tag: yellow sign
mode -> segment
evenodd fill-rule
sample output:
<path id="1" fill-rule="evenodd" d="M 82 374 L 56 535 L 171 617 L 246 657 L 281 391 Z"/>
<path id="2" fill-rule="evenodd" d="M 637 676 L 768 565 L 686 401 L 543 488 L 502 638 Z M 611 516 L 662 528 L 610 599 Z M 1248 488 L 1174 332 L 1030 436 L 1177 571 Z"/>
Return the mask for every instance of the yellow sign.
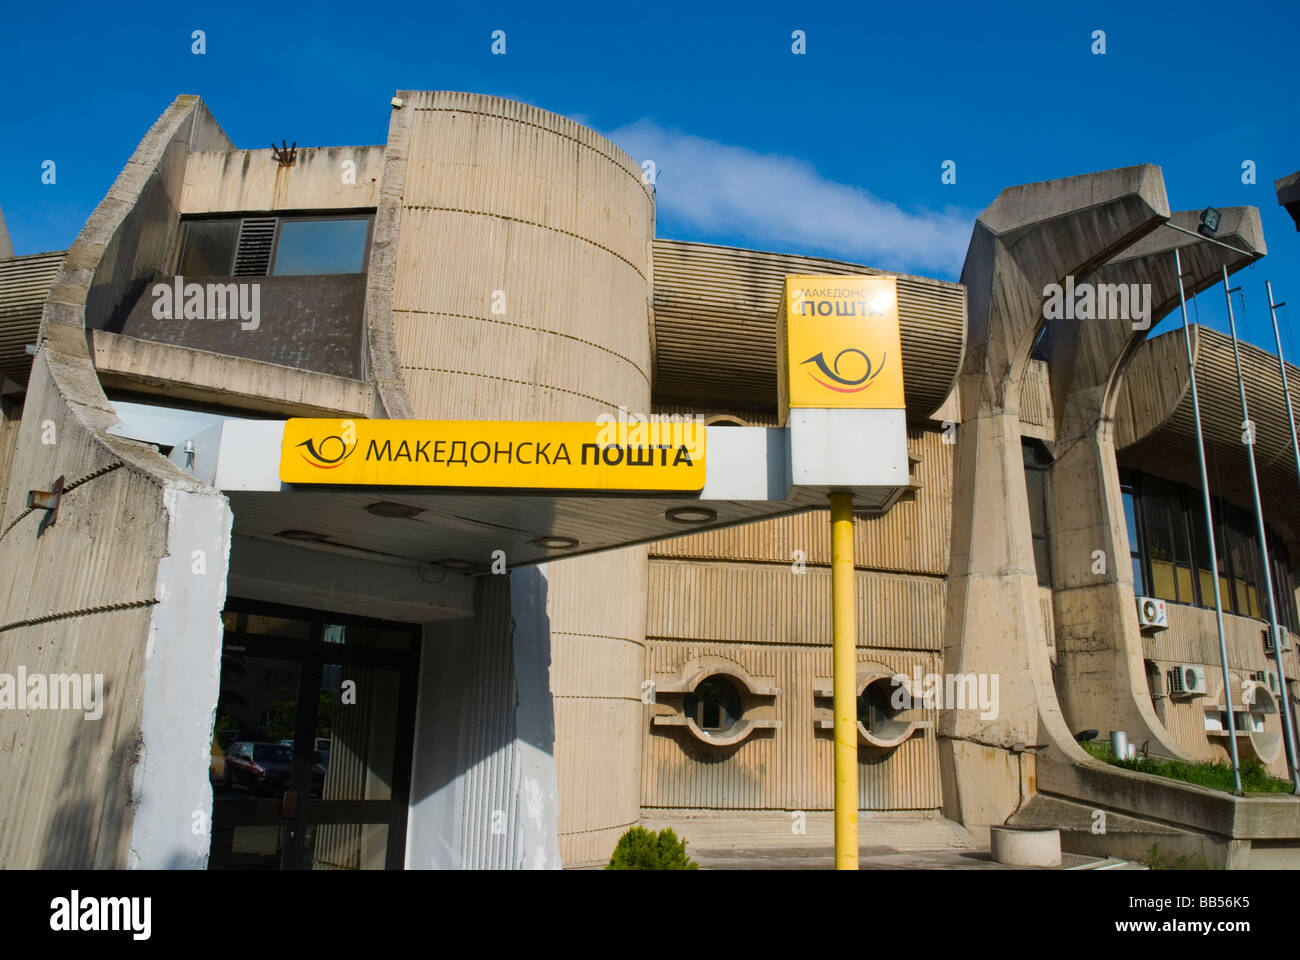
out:
<path id="1" fill-rule="evenodd" d="M 778 323 L 779 383 L 781 422 L 785 422 L 788 408 L 904 409 L 904 402 L 896 277 L 887 276 L 786 276 Z"/>
<path id="2" fill-rule="evenodd" d="M 699 421 L 660 423 L 656 417 L 652 422 L 616 425 L 612 423 L 299 419 L 287 420 L 282 443 L 279 476 L 284 483 L 619 491 L 624 492 L 686 492 L 702 490 L 705 478 L 704 427 Z"/>

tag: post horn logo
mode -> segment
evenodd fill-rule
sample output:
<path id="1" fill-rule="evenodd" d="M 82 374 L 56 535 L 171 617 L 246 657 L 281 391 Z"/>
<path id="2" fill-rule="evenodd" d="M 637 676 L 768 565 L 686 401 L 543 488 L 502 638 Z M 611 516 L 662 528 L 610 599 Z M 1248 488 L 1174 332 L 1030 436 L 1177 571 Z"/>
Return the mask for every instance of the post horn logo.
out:
<path id="1" fill-rule="evenodd" d="M 813 363 L 821 374 L 835 383 L 827 382 L 818 377 L 812 370 L 808 370 L 809 375 L 821 385 L 837 392 L 848 393 L 858 392 L 867 388 L 883 370 L 886 358 L 882 355 L 879 365 L 874 365 L 868 355 L 858 348 L 848 347 L 838 353 L 835 357 L 832 365 L 828 365 L 822 352 L 818 353 L 802 362 L 802 365 Z M 861 358 L 865 365 L 865 369 L 857 379 L 849 379 L 845 374 L 858 366 L 856 361 L 845 362 L 846 371 L 842 372 L 840 368 L 845 359 L 846 354 L 854 354 Z"/>
<path id="2" fill-rule="evenodd" d="M 338 435 L 331 435 L 322 439 L 318 446 L 311 438 L 296 445 L 307 450 L 301 454 L 302 458 L 311 465 L 320 469 L 332 469 L 338 467 L 350 457 L 357 447 L 355 440 L 350 446 L 343 437 Z"/>

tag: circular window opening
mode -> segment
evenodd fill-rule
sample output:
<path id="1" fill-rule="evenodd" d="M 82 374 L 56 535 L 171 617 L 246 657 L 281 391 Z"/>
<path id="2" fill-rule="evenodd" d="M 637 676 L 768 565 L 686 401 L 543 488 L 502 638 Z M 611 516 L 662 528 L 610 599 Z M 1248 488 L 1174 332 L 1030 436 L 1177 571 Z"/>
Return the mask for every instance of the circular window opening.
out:
<path id="1" fill-rule="evenodd" d="M 685 695 L 683 702 L 685 715 L 694 720 L 700 730 L 710 733 L 724 733 L 730 730 L 739 720 L 743 711 L 741 694 L 732 680 L 715 674 L 701 681 L 692 693 Z"/>
<path id="2" fill-rule="evenodd" d="M 893 705 L 893 694 L 898 688 L 890 677 L 881 677 L 869 682 L 857 698 L 858 721 L 867 732 L 874 737 L 883 740 L 890 740 L 904 735 L 910 725 L 907 721 L 898 718 L 902 711 Z"/>

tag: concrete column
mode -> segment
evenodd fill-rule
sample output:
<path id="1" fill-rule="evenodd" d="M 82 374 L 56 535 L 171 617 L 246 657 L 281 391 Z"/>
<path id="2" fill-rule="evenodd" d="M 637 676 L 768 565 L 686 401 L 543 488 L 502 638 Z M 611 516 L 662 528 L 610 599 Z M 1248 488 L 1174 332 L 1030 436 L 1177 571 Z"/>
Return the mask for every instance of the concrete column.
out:
<path id="1" fill-rule="evenodd" d="M 1263 242 L 1257 209 L 1248 207 L 1223 210 L 1219 240 L 1250 253 L 1240 254 L 1165 226 L 1152 232 L 1084 279 L 1099 286 L 1120 284 L 1146 291 L 1146 321 L 1121 318 L 1058 321 L 1049 331 L 1049 365 L 1059 418 L 1054 449 L 1056 460 L 1051 471 L 1054 611 L 1057 636 L 1057 692 L 1070 729 L 1124 730 L 1141 749 L 1173 757 L 1183 754 L 1156 715 L 1148 693 L 1114 439 L 1114 414 L 1121 381 L 1130 360 L 1151 328 L 1180 307 L 1173 250 L 1180 251 L 1187 297 L 1220 282 L 1224 265 L 1235 272 L 1262 256 Z M 1169 222 L 1193 231 L 1200 215 L 1195 211 L 1174 212 Z"/>
<path id="2" fill-rule="evenodd" d="M 1089 272 L 1161 224 L 1169 216 L 1159 169 L 1145 165 L 1007 189 L 979 216 L 961 277 L 969 292 L 969 343 L 958 385 L 963 421 L 959 426 L 954 479 L 953 538 L 946 621 L 945 671 L 997 675 L 1001 700 L 995 718 L 943 704 L 938 725 L 945 782 L 945 811 L 981 836 L 990 824 L 1002 823 L 1022 801 L 1022 783 L 1031 783 L 1035 749 L 1053 744 L 1086 758 L 1073 741 L 1055 696 L 1039 606 L 1020 442 L 1019 389 L 1035 338 L 1043 323 L 1044 285 Z"/>

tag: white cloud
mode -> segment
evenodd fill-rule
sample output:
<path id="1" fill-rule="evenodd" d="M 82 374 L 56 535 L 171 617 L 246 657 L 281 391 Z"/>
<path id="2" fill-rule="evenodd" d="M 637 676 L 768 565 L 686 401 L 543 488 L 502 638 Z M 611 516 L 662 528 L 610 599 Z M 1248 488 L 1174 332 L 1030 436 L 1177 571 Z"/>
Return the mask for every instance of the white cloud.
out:
<path id="1" fill-rule="evenodd" d="M 748 243 L 779 252 L 815 252 L 886 269 L 956 276 L 960 271 L 976 214 L 954 210 L 909 212 L 858 187 L 825 179 L 807 162 L 791 156 L 762 153 L 663 128 L 647 118 L 605 133 L 639 162 L 655 161 L 659 216 L 703 234 L 689 239 L 741 237 Z"/>

